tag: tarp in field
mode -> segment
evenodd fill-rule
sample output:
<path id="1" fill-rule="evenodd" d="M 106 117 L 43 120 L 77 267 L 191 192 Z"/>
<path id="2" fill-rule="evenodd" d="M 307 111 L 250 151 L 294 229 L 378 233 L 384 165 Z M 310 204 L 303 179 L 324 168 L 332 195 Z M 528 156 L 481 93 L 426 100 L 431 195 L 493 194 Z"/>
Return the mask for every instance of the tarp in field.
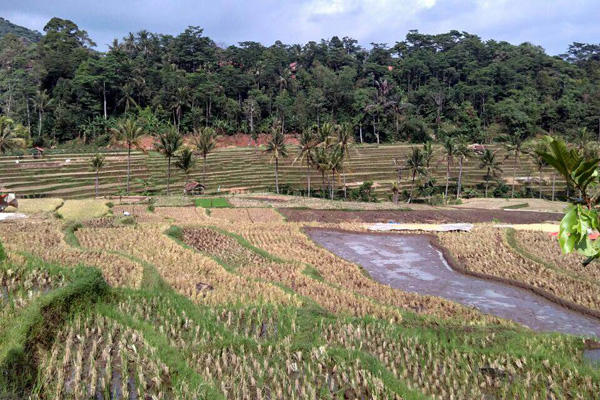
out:
<path id="1" fill-rule="evenodd" d="M 0 213 L 0 221 L 12 219 L 26 218 L 28 217 L 24 214 L 20 213 Z"/>
<path id="2" fill-rule="evenodd" d="M 368 227 L 368 230 L 373 231 L 387 232 L 392 231 L 425 231 L 438 232 L 461 231 L 471 231 L 474 225 L 467 223 L 434 224 L 420 224 L 398 223 L 377 223 Z"/>

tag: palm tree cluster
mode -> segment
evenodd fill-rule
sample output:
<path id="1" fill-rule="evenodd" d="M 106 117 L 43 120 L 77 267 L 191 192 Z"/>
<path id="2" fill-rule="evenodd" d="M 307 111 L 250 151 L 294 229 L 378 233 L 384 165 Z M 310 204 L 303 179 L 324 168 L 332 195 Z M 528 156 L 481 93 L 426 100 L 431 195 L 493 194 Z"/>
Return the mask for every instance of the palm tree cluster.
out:
<path id="1" fill-rule="evenodd" d="M 216 148 L 216 134 L 213 128 L 202 128 L 193 132 L 192 138 L 193 148 L 184 145 L 183 135 L 179 132 L 177 124 L 173 125 L 159 126 L 154 136 L 156 143 L 156 149 L 165 156 L 167 162 L 166 171 L 167 182 L 166 193 L 170 195 L 170 188 L 172 160 L 176 159 L 174 166 L 180 170 L 186 176 L 186 185 L 190 180 L 190 176 L 197 164 L 193 147 L 203 159 L 203 184 L 206 185 L 206 162 L 208 155 Z M 131 163 L 131 150 L 135 148 L 144 152 L 146 151 L 141 142 L 141 138 L 148 133 L 144 131 L 142 124 L 137 119 L 126 117 L 119 121 L 112 130 L 113 136 L 113 142 L 120 142 L 126 145 L 128 150 L 127 159 L 127 195 L 130 191 Z M 96 172 L 102 167 L 102 163 L 96 168 L 97 155 L 89 161 Z M 97 194 L 97 179 L 96 181 L 96 196 Z"/>
<path id="2" fill-rule="evenodd" d="M 431 164 L 435 157 L 435 151 L 432 142 L 425 142 L 422 148 L 413 147 L 407 156 L 404 164 L 400 164 L 397 159 L 393 161 L 398 173 L 398 181 L 393 183 L 392 190 L 394 202 L 397 202 L 399 192 L 402 173 L 405 170 L 410 172 L 411 180 L 411 185 L 407 201 L 410 202 L 413 198 L 415 185 L 418 179 L 430 176 L 432 166 Z M 455 137 L 449 136 L 444 137 L 441 142 L 444 159 L 446 166 L 446 179 L 444 191 L 444 200 L 448 200 L 451 175 L 451 169 L 457 158 L 459 168 L 457 180 L 456 196 L 457 200 L 461 197 L 463 172 L 464 163 L 473 155 L 473 151 L 470 149 L 468 139 L 464 136 L 460 135 Z M 485 197 L 488 196 L 490 178 L 497 176 L 498 172 L 502 172 L 501 166 L 502 162 L 498 160 L 497 155 L 498 151 L 493 151 L 485 147 L 478 156 L 480 161 L 479 168 L 486 170 L 485 181 Z M 520 149 L 518 154 L 521 154 Z"/>
<path id="3" fill-rule="evenodd" d="M 352 128 L 347 125 L 336 125 L 329 123 L 325 123 L 320 126 L 316 126 L 303 132 L 300 138 L 300 150 L 293 163 L 299 160 L 307 166 L 307 196 L 311 197 L 311 169 L 315 169 L 322 175 L 322 190 L 323 196 L 328 190 L 330 199 L 334 199 L 336 175 L 343 181 L 344 197 L 347 196 L 346 172 L 351 156 L 351 151 L 354 141 Z M 272 136 L 268 143 L 266 151 L 273 154 L 276 164 L 276 189 L 279 194 L 278 179 L 278 159 L 283 155 L 287 158 L 287 151 L 282 135 L 278 129 L 274 129 Z M 279 148 L 279 154 L 276 153 Z"/>

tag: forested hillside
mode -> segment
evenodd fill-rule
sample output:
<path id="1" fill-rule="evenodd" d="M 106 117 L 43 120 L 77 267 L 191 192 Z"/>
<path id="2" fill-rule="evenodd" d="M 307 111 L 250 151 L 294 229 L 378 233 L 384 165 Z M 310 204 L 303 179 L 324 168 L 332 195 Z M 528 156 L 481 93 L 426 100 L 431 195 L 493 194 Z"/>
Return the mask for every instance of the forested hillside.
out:
<path id="1" fill-rule="evenodd" d="M 4 18 L 0 17 L 0 38 L 8 34 L 12 34 L 31 43 L 32 42 L 38 42 L 42 36 L 39 32 L 35 31 L 29 29 L 12 23 Z"/>
<path id="2" fill-rule="evenodd" d="M 27 44 L 10 34 L 0 39 L 0 113 L 10 117 L 30 132 L 34 143 L 44 145 L 80 138 L 98 145 L 106 144 L 112 123 L 125 114 L 135 116 L 151 134 L 163 123 L 175 124 L 183 134 L 201 126 L 210 126 L 223 134 L 265 132 L 275 124 L 287 132 L 298 132 L 325 121 L 352 125 L 357 141 L 375 142 L 406 141 L 422 142 L 429 137 L 439 137 L 441 133 L 466 135 L 471 142 L 488 142 L 506 133 L 527 137 L 546 132 L 571 136 L 585 126 L 595 137 L 600 128 L 600 46 L 574 43 L 563 56 L 548 56 L 541 47 L 526 43 L 517 46 L 504 42 L 484 41 L 476 35 L 455 31 L 433 36 L 411 31 L 403 38 L 389 38 L 389 44 L 374 43 L 368 48 L 361 47 L 356 40 L 346 37 L 299 44 L 242 42 L 225 48 L 219 46 L 198 27 L 190 27 L 177 36 L 141 31 L 114 41 L 106 53 L 95 51 L 92 39 L 72 21 L 54 18 L 44 28 L 45 33 L 40 42 Z"/>

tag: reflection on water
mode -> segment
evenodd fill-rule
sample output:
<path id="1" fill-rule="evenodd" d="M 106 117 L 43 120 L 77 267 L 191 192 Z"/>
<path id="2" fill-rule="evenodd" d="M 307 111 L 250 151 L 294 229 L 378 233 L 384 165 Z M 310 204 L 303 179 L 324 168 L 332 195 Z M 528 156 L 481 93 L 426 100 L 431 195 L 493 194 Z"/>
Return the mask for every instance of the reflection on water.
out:
<path id="1" fill-rule="evenodd" d="M 395 288 L 422 294 L 439 296 L 469 306 L 475 307 L 486 313 L 509 319 L 536 330 L 557 332 L 600 337 L 600 321 L 560 306 L 529 291 L 502 284 L 461 274 L 455 271 L 450 267 L 440 251 L 431 245 L 427 237 L 420 235 L 375 235 L 319 230 L 311 230 L 308 234 L 316 241 L 332 252 L 352 262 L 362 265 L 375 280 Z"/>

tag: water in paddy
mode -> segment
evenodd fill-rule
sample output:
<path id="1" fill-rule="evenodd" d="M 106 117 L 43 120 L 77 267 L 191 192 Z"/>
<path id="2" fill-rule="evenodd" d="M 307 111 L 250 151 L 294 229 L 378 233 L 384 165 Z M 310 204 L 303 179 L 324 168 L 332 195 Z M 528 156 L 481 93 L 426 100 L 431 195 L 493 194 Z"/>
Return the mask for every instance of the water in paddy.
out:
<path id="1" fill-rule="evenodd" d="M 451 268 L 440 251 L 431 245 L 426 236 L 356 234 L 322 230 L 312 230 L 307 233 L 317 242 L 332 252 L 347 260 L 363 266 L 375 280 L 392 287 L 411 292 L 442 297 L 469 306 L 475 307 L 485 313 L 512 320 L 535 330 L 550 331 L 580 335 L 600 337 L 600 321 L 563 307 L 529 291 L 503 284 L 461 274 Z"/>

